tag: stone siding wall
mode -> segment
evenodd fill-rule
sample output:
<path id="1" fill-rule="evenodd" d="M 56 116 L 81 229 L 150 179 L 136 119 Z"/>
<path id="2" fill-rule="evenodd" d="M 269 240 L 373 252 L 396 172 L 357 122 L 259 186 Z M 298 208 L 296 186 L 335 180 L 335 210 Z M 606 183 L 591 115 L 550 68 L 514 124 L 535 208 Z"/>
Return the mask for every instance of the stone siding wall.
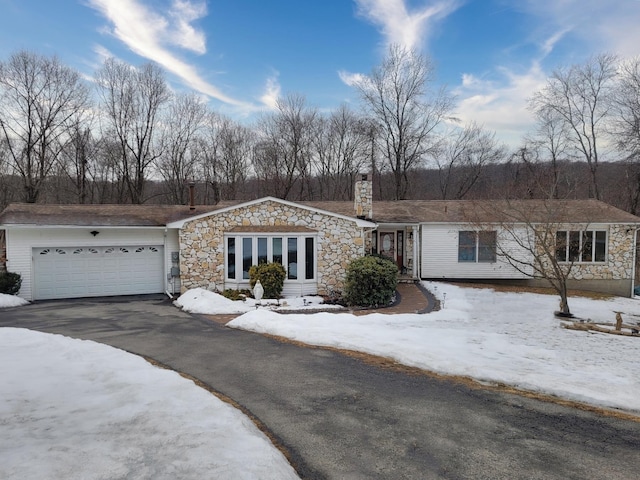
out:
<path id="1" fill-rule="evenodd" d="M 342 289 L 347 265 L 353 259 L 364 255 L 364 243 L 361 228 L 350 220 L 322 214 L 272 201 L 267 201 L 253 205 L 237 208 L 186 223 L 180 233 L 180 254 L 181 288 L 183 292 L 192 288 L 199 287 L 214 291 L 224 289 L 224 234 L 236 227 L 259 226 L 302 226 L 317 231 L 317 276 L 318 294 L 325 294 L 331 291 Z"/>
<path id="2" fill-rule="evenodd" d="M 600 263 L 578 263 L 574 264 L 571 273 L 571 278 L 575 280 L 622 280 L 631 279 L 633 274 L 634 254 L 634 242 L 635 228 L 629 225 L 623 224 L 615 224 L 610 226 L 608 231 L 607 260 L 604 264 Z"/>
<path id="3" fill-rule="evenodd" d="M 581 282 L 602 281 L 610 281 L 631 280 L 633 276 L 634 264 L 634 244 L 635 226 L 624 224 L 614 224 L 607 226 L 588 226 L 588 230 L 607 230 L 607 249 L 605 262 L 576 262 L 571 267 L 569 279 L 573 281 L 573 285 L 577 285 Z M 566 225 L 558 230 L 584 230 L 574 225 Z M 551 265 L 546 266 L 551 272 Z M 541 249 L 538 254 L 542 255 Z"/>

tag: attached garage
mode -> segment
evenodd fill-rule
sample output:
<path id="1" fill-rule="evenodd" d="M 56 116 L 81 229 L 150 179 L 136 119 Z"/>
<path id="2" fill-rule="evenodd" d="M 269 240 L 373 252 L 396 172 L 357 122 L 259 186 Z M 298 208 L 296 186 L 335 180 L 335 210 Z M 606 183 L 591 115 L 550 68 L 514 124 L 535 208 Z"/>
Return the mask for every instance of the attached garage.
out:
<path id="1" fill-rule="evenodd" d="M 0 228 L 6 233 L 7 270 L 21 274 L 22 283 L 19 295 L 28 300 L 35 300 L 149 294 L 168 292 L 172 294 L 180 291 L 179 268 L 179 246 L 177 229 L 168 228 L 166 223 L 201 212 L 188 206 L 136 205 L 60 205 L 12 204 L 0 214 Z"/>
<path id="2" fill-rule="evenodd" d="M 81 247 L 56 247 L 34 248 L 32 253 L 34 277 L 33 282 L 33 300 L 140 294 L 160 293 L 164 291 L 164 258 L 162 245 L 147 245 L 145 246 L 103 246 Z"/>

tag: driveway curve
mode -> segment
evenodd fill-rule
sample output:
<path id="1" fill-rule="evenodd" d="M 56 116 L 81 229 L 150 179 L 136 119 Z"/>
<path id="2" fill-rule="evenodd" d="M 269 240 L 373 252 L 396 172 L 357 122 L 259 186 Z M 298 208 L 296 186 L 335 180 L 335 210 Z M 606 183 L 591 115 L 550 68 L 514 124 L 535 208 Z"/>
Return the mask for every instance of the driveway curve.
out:
<path id="1" fill-rule="evenodd" d="M 370 365 L 334 351 L 296 346 L 252 333 L 234 330 L 178 310 L 163 296 L 143 296 L 42 302 L 0 311 L 0 326 L 15 326 L 96 341 L 154 359 L 172 369 L 191 375 L 236 402 L 261 422 L 286 450 L 300 477 L 315 479 L 580 479 L 637 479 L 640 464 L 640 422 L 608 417 L 505 393 L 469 388 L 460 384 L 423 375 L 413 375 Z"/>

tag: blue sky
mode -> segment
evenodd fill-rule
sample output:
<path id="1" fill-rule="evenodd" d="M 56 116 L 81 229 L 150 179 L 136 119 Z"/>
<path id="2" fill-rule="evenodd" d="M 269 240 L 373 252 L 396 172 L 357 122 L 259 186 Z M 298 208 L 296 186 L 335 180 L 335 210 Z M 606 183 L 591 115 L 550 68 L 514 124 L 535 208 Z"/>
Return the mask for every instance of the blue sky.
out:
<path id="1" fill-rule="evenodd" d="M 514 146 L 532 123 L 525 102 L 554 68 L 584 61 L 590 55 L 607 51 L 628 57 L 640 55 L 640 0 L 207 0 L 0 0 L 0 59 L 22 48 L 58 57 L 90 78 L 107 55 L 138 65 L 150 60 L 162 64 L 175 91 L 194 90 L 206 96 L 214 109 L 240 120 L 250 121 L 257 113 L 273 108 L 276 97 L 292 93 L 303 94 L 310 105 L 330 111 L 342 102 L 357 104 L 357 95 L 348 82 L 356 74 L 367 74 L 380 60 L 390 42 L 419 49 L 436 63 L 436 86 L 445 85 L 457 98 L 456 116 L 466 122 L 474 120 Z"/>

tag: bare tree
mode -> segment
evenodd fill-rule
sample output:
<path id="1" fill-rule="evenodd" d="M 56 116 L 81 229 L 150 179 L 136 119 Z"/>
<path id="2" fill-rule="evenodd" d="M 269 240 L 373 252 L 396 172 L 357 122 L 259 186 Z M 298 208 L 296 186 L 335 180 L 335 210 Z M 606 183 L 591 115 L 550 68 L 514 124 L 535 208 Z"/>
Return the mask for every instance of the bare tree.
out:
<path id="1" fill-rule="evenodd" d="M 327 117 L 320 117 L 317 126 L 317 133 L 314 137 L 313 142 L 315 149 L 314 155 L 320 190 L 320 198 L 331 200 L 345 200 L 353 198 L 353 186 L 357 173 L 369 168 L 369 149 L 368 124 L 344 104 Z"/>
<path id="2" fill-rule="evenodd" d="M 188 192 L 185 184 L 194 179 L 196 171 L 198 136 L 202 134 L 207 113 L 207 106 L 194 94 L 182 94 L 174 97 L 169 106 L 164 132 L 164 140 L 165 148 L 159 160 L 159 170 L 164 180 L 172 202 L 176 204 L 186 204 L 188 200 Z"/>
<path id="3" fill-rule="evenodd" d="M 528 169 L 532 175 L 534 185 L 530 186 L 547 198 L 559 198 L 561 182 L 569 181 L 562 174 L 561 166 L 568 161 L 574 159 L 570 143 L 570 133 L 568 123 L 553 109 L 542 108 L 535 111 L 536 119 L 536 129 L 532 135 L 525 138 L 525 145 L 517 152 L 517 156 Z"/>
<path id="4" fill-rule="evenodd" d="M 118 147 L 117 158 L 113 159 L 132 203 L 141 203 L 145 202 L 144 189 L 148 174 L 163 151 L 158 133 L 163 108 L 170 98 L 170 93 L 162 71 L 159 66 L 149 63 L 137 68 L 110 57 L 96 73 L 96 82 L 102 101 L 104 120 L 103 136 L 116 139 Z"/>
<path id="5" fill-rule="evenodd" d="M 409 182 L 408 175 L 427 155 L 435 153 L 438 145 L 436 133 L 437 128 L 452 109 L 452 98 L 443 90 L 433 93 L 428 88 L 433 79 L 434 68 L 429 60 L 414 50 L 409 50 L 397 45 L 393 45 L 380 65 L 374 69 L 370 76 L 357 83 L 357 87 L 369 116 L 377 123 L 379 135 L 378 147 L 389 166 L 394 176 L 395 199 L 405 199 Z"/>
<path id="6" fill-rule="evenodd" d="M 640 205 L 640 56 L 631 60 L 621 63 L 614 96 L 614 116 L 612 131 L 616 145 L 625 158 L 625 180 L 624 184 L 628 203 L 627 209 L 635 214 L 639 211 Z"/>
<path id="7" fill-rule="evenodd" d="M 449 137 L 445 142 L 441 151 L 436 157 L 436 164 L 438 169 L 440 190 L 442 199 L 463 199 L 478 181 L 487 166 L 504 160 L 506 153 L 506 148 L 495 139 L 495 134 L 486 131 L 474 122 Z"/>
<path id="8" fill-rule="evenodd" d="M 25 51 L 14 53 L 7 62 L 0 62 L 0 131 L 8 151 L 12 167 L 22 178 L 24 189 L 24 202 L 34 203 L 38 200 L 43 184 L 58 161 L 61 152 L 71 137 L 72 124 L 68 121 L 88 106 L 88 90 L 82 81 L 79 73 L 61 64 L 56 57 L 50 58 Z"/>
<path id="9" fill-rule="evenodd" d="M 14 177 L 11 173 L 9 158 L 9 150 L 6 141 L 0 139 L 0 211 L 4 209 L 10 202 L 16 200 L 14 189 Z"/>
<path id="10" fill-rule="evenodd" d="M 75 202 L 82 204 L 87 203 L 92 203 L 92 190 L 95 183 L 93 175 L 98 155 L 98 142 L 94 134 L 94 117 L 88 112 L 80 112 L 69 120 L 69 140 L 61 153 L 60 162 L 60 174 L 71 182 L 73 189 L 73 195 Z"/>
<path id="11" fill-rule="evenodd" d="M 478 215 L 470 214 L 469 218 L 480 232 L 497 231 L 495 246 L 497 255 L 517 271 L 529 277 L 546 281 L 560 298 L 560 313 L 570 316 L 568 283 L 571 277 L 575 261 L 579 261 L 582 252 L 587 250 L 587 242 L 591 251 L 596 240 L 589 236 L 588 224 L 581 225 L 579 231 L 567 231 L 567 219 L 571 218 L 568 212 L 576 210 L 576 204 L 563 200 L 544 199 L 540 200 L 507 200 L 484 202 L 475 210 Z M 484 222 L 478 219 L 482 215 L 498 219 L 498 221 Z M 576 225 L 572 224 L 571 228 L 575 229 Z"/>
<path id="12" fill-rule="evenodd" d="M 212 190 L 214 204 L 222 199 L 227 200 L 237 199 L 250 174 L 251 164 L 250 160 L 254 150 L 255 134 L 250 128 L 241 125 L 226 116 L 211 112 L 207 117 L 206 124 L 200 143 L 200 163 L 207 188 Z"/>
<path id="13" fill-rule="evenodd" d="M 312 153 L 312 140 L 317 120 L 317 111 L 307 105 L 304 96 L 291 94 L 277 101 L 277 111 L 262 118 L 258 126 L 258 144 L 254 152 L 254 169 L 259 177 L 271 183 L 272 192 L 276 195 L 285 199 L 291 196 L 293 188 L 296 184 L 300 185 L 299 198 L 311 197 Z"/>
<path id="14" fill-rule="evenodd" d="M 531 99 L 530 107 L 538 116 L 561 120 L 564 124 L 563 129 L 571 146 L 586 162 L 589 169 L 592 194 L 596 199 L 600 199 L 600 194 L 597 174 L 603 141 L 606 134 L 606 123 L 610 114 L 611 102 L 611 91 L 616 74 L 617 56 L 602 54 L 592 58 L 582 65 L 574 65 L 567 69 L 556 70 L 548 80 L 546 86 Z"/>

